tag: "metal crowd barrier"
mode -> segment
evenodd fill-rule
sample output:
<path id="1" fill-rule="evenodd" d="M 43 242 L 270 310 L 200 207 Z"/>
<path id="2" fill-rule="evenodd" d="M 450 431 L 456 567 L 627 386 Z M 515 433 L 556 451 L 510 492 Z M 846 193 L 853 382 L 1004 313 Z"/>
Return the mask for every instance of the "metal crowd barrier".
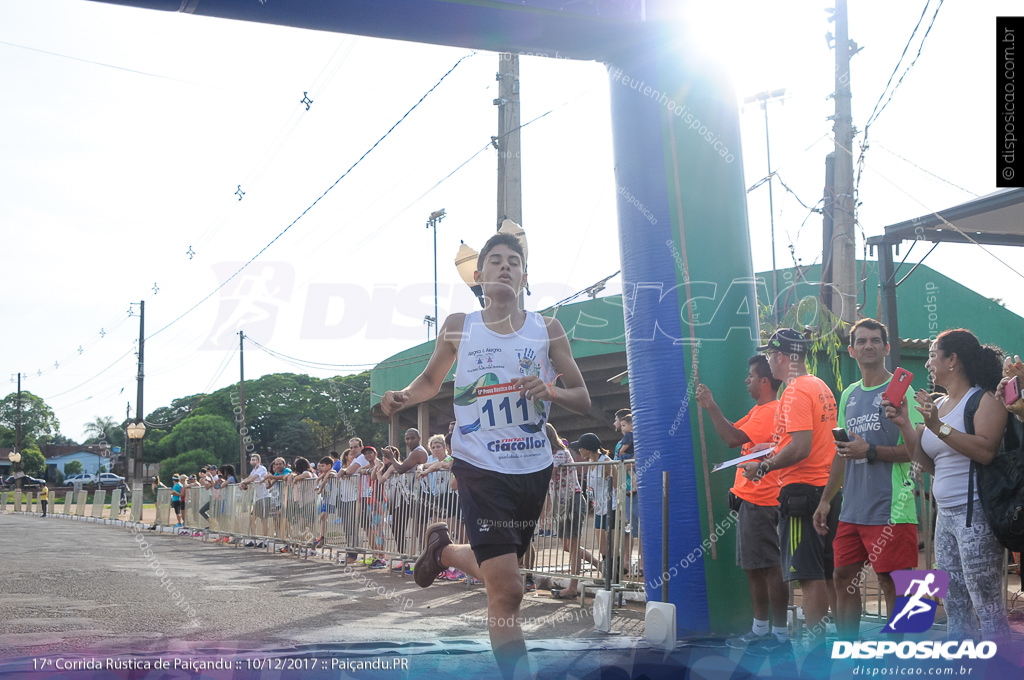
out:
<path id="1" fill-rule="evenodd" d="M 627 491 L 627 480 L 634 475 L 634 460 L 568 463 L 554 470 L 547 500 L 534 535 L 533 554 L 529 554 L 523 571 L 562 579 L 583 580 L 578 586 L 581 595 L 586 588 L 604 587 L 616 590 L 637 590 L 643 588 L 642 563 L 640 552 L 640 528 L 631 522 L 631 505 L 637 501 L 637 495 Z"/>
<path id="2" fill-rule="evenodd" d="M 467 541 L 456 481 L 447 469 L 424 475 L 414 470 L 381 481 L 368 474 L 325 479 L 281 480 L 272 483 L 266 494 L 253 485 L 244 490 L 237 484 L 215 489 L 191 487 L 184 493 L 183 519 L 186 531 L 231 538 L 237 543 L 252 541 L 280 549 L 284 546 L 309 556 L 315 546 L 321 548 L 319 555 L 349 562 L 380 563 L 390 567 L 413 562 L 423 548 L 426 528 L 435 521 L 447 521 L 454 541 Z M 553 482 L 543 514 L 534 533 L 534 548 L 522 565 L 523 573 L 588 580 L 583 586 L 596 587 L 605 583 L 604 565 L 608 568 L 609 583 L 617 589 L 638 589 L 644 587 L 638 568 L 640 561 L 639 527 L 630 526 L 628 507 L 637 498 L 626 493 L 627 473 L 633 475 L 633 461 L 567 464 L 565 474 L 575 474 L 585 492 L 565 498 Z M 169 516 L 169 491 L 165 498 L 157 497 L 157 518 Z M 604 515 L 605 531 L 594 527 L 597 511 Z M 590 503 L 604 493 L 603 503 Z"/>
<path id="3" fill-rule="evenodd" d="M 162 487 L 156 490 L 155 501 L 155 517 L 154 524 L 157 526 L 166 526 L 172 524 L 170 520 L 171 509 L 170 505 L 172 488 Z"/>

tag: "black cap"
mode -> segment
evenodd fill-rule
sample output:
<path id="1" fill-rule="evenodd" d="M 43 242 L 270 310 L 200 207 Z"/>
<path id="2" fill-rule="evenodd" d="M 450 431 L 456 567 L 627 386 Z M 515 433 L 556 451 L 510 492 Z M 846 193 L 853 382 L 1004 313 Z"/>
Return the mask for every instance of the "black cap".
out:
<path id="1" fill-rule="evenodd" d="M 786 354 L 793 354 L 806 355 L 807 351 L 807 343 L 803 336 L 796 330 L 789 328 L 780 328 L 771 336 L 767 344 L 756 348 L 758 352 L 777 351 Z"/>
<path id="2" fill-rule="evenodd" d="M 576 441 L 569 444 L 571 448 L 579 449 L 581 448 L 593 451 L 600 450 L 602 442 L 594 433 L 585 433 Z"/>

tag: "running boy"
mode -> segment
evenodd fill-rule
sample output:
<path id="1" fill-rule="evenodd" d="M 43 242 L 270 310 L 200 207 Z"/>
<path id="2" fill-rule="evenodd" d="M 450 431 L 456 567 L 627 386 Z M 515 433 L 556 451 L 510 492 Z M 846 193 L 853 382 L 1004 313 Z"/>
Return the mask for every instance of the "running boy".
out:
<path id="1" fill-rule="evenodd" d="M 426 369 L 402 391 L 386 391 L 380 405 L 386 415 L 434 397 L 456 361 L 454 408 L 457 422 L 452 441 L 453 473 L 458 479 L 460 497 L 470 544 L 453 545 L 445 523 L 433 524 L 428 530 L 426 547 L 414 566 L 414 578 L 420 587 L 427 587 L 450 566 L 484 581 L 488 599 L 488 626 L 492 649 L 504 679 L 531 674 L 519 618 L 522 590 L 517 560 L 527 552 L 547 491 L 552 469 L 551 451 L 545 430 L 552 402 L 581 415 L 589 412 L 591 401 L 564 330 L 557 320 L 518 308 L 519 293 L 527 281 L 525 254 L 516 237 L 499 233 L 489 239 L 480 253 L 474 279 L 482 288 L 485 304 L 483 311 L 451 314 L 445 321 Z"/>

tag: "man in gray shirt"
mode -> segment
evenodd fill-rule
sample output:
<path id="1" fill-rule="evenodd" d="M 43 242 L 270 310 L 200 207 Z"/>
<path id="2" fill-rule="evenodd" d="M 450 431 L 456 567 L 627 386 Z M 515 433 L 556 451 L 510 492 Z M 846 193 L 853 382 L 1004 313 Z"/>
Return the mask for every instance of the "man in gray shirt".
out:
<path id="1" fill-rule="evenodd" d="M 881 399 L 893 375 L 884 368 L 889 347 L 885 325 L 865 317 L 851 327 L 849 353 L 858 363 L 862 378 L 845 389 L 839 401 L 838 422 L 846 430 L 849 442 L 836 442 L 837 452 L 826 487 L 814 516 L 815 529 L 823 535 L 831 503 L 841 486 L 844 490 L 838 529 L 833 544 L 835 568 L 834 581 L 837 594 L 837 634 L 844 640 L 858 640 L 861 607 L 860 588 L 869 565 L 874 569 L 890 615 L 894 611 L 896 592 L 890 572 L 918 567 L 917 519 L 910 462 L 917 439 L 914 425 L 921 422 L 921 414 L 910 408 L 911 421 L 904 432 L 884 416 Z"/>

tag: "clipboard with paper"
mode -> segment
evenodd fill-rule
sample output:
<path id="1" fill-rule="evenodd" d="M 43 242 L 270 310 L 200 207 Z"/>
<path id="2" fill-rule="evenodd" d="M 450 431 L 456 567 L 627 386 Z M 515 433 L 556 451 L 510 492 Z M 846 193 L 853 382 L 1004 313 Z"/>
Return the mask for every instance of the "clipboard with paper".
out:
<path id="1" fill-rule="evenodd" d="M 715 466 L 710 472 L 713 472 L 734 467 L 743 463 L 770 455 L 775 452 L 775 447 L 772 446 L 767 448 L 738 457 L 721 463 Z"/>

